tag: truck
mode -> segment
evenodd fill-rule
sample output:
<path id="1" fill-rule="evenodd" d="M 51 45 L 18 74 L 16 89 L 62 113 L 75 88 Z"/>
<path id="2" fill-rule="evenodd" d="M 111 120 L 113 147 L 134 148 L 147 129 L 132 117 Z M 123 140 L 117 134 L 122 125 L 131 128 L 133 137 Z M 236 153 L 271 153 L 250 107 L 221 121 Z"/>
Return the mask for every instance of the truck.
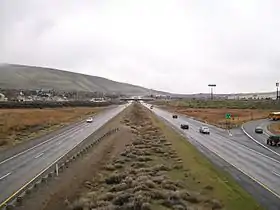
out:
<path id="1" fill-rule="evenodd" d="M 270 135 L 272 136 L 269 136 L 267 140 L 267 144 L 271 146 L 276 146 L 276 147 L 280 145 L 280 136 L 274 135 Z"/>
<path id="2" fill-rule="evenodd" d="M 279 120 L 280 120 L 280 112 L 271 112 L 268 117 L 270 119 L 274 121 Z"/>

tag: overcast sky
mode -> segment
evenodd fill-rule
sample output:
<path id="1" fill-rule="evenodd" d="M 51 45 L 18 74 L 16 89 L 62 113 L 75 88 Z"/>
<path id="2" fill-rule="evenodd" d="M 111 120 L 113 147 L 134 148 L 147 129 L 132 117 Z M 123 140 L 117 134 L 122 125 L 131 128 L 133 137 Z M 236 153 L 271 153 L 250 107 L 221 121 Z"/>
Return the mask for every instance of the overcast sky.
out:
<path id="1" fill-rule="evenodd" d="M 45 66 L 105 77 L 113 80 L 135 84 L 150 88 L 180 93 L 208 92 L 208 84 L 213 83 L 217 84 L 216 92 L 223 93 L 261 91 L 275 91 L 275 81 L 280 81 L 280 0 L 274 0 L 106 0 L 0 0 L 0 63 L 12 63 Z"/>

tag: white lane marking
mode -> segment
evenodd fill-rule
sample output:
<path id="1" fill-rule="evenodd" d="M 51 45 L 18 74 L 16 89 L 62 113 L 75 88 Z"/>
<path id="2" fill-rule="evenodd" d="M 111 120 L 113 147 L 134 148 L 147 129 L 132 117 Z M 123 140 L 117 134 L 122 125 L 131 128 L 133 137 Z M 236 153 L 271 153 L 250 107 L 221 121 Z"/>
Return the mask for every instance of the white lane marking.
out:
<path id="1" fill-rule="evenodd" d="M 261 153 L 253 149 L 248 147 L 248 146 L 243 145 L 229 139 L 228 139 L 231 143 L 237 146 L 245 148 L 248 150 L 249 150 L 261 156 L 269 159 L 275 162 L 280 164 L 280 161 L 277 160 L 271 157 Z M 167 119 L 163 117 L 161 118 L 164 118 L 167 122 L 168 120 L 168 123 L 172 125 L 172 127 L 177 129 L 179 128 L 175 127 L 179 125 L 174 125 L 172 120 L 171 119 Z M 217 135 L 220 135 L 218 132 Z M 278 152 L 277 155 L 279 156 Z M 186 134 L 188 133 L 183 133 Z M 155 114 L 157 114 L 156 112 Z M 186 137 L 185 135 L 184 137 Z M 262 146 L 264 146 L 263 144 Z"/>
<path id="2" fill-rule="evenodd" d="M 278 194 L 273 190 L 268 187 L 256 178 L 250 175 L 246 172 L 244 171 L 236 165 L 225 159 L 219 154 L 215 151 L 214 151 L 208 147 L 202 144 L 198 141 L 195 139 L 194 139 L 197 143 L 205 147 L 212 152 L 225 161 L 229 164 L 231 165 L 241 172 L 245 175 L 247 176 L 260 185 L 266 189 L 277 197 L 280 198 L 280 195 Z M 273 173 L 277 176 L 278 174 Z M 156 112 L 155 114 L 157 114 Z M 279 173 L 279 177 L 280 175 Z"/>
<path id="3" fill-rule="evenodd" d="M 229 136 L 233 136 L 230 130 L 228 130 L 228 132 Z"/>
<path id="4" fill-rule="evenodd" d="M 19 156 L 20 155 L 25 154 L 25 153 L 38 147 L 51 141 L 56 138 L 63 136 L 69 132 L 73 131 L 74 129 L 78 127 L 82 127 L 81 125 L 85 124 L 84 123 L 78 124 L 80 123 L 77 123 L 78 125 L 71 129 L 65 131 L 51 138 L 36 145 L 32 147 L 17 154 L 4 160 L 1 163 L 0 161 L 0 165 Z"/>
<path id="5" fill-rule="evenodd" d="M 36 159 L 42 156 L 44 153 L 43 152 L 34 157 Z"/>
<path id="6" fill-rule="evenodd" d="M 271 136 L 266 132 L 264 130 L 264 134 L 268 137 Z"/>
<path id="7" fill-rule="evenodd" d="M 0 180 L 4 179 L 5 178 L 11 174 L 11 172 L 10 172 L 6 174 L 1 177 L 0 176 Z"/>
<path id="8" fill-rule="evenodd" d="M 276 172 L 272 171 L 272 173 L 279 177 L 280 177 L 280 174 Z"/>

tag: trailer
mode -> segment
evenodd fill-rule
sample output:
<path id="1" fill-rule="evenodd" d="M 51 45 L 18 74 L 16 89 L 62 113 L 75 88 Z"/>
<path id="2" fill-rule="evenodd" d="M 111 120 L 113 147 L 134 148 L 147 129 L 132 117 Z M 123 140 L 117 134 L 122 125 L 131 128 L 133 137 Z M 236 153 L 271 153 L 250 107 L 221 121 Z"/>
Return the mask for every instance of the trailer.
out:
<path id="1" fill-rule="evenodd" d="M 277 146 L 275 147 L 280 146 L 280 136 L 272 135 L 273 136 L 269 136 L 267 140 L 267 144 L 271 146 Z"/>

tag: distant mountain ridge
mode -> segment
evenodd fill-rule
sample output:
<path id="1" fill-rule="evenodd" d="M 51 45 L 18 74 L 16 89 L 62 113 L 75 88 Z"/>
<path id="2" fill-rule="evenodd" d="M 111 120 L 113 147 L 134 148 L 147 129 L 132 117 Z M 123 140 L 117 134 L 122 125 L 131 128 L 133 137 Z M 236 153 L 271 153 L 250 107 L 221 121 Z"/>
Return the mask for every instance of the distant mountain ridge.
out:
<path id="1" fill-rule="evenodd" d="M 51 68 L 47 68 L 14 64 L 0 64 L 0 88 L 7 89 L 53 89 L 67 91 L 82 91 L 112 93 L 120 93 L 126 95 L 138 95 L 161 94 L 169 94 L 164 92 L 153 90 L 138 86 L 114 81 L 105 78 L 77 73 L 60 70 Z"/>

